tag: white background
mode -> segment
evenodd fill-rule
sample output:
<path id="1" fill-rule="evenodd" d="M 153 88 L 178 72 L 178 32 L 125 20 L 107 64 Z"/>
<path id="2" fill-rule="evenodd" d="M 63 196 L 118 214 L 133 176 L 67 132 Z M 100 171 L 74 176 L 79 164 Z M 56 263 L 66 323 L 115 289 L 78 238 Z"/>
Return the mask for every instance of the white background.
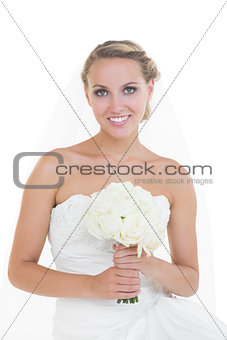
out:
<path id="1" fill-rule="evenodd" d="M 127 1 L 60 1 L 2 1 L 6 6 L 61 88 L 63 88 L 78 62 L 85 59 L 96 45 L 107 40 L 130 39 L 140 44 L 155 59 L 167 89 L 223 5 L 224 1 L 195 0 L 191 1 Z M 204 192 L 208 206 L 212 230 L 215 274 L 216 315 L 227 324 L 227 268 L 226 264 L 227 252 L 226 242 L 227 238 L 226 207 L 226 160 L 227 70 L 226 66 L 227 54 L 225 43 L 227 24 L 227 6 L 225 6 L 181 72 L 169 91 L 169 97 L 191 154 L 194 164 L 208 164 L 213 166 L 213 184 L 204 185 Z M 0 256 L 1 274 L 8 245 L 9 235 L 15 227 L 19 211 L 22 192 L 13 182 L 13 159 L 17 153 L 24 151 L 32 151 L 32 147 L 36 145 L 60 92 L 6 10 L 1 2 L 0 9 L 1 48 L 1 134 L 1 220 Z"/>

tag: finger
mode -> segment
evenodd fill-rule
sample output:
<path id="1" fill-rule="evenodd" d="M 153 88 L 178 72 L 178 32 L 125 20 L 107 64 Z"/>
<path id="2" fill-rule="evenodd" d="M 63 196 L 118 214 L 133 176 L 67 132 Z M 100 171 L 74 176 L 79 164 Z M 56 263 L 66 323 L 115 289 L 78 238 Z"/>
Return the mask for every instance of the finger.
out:
<path id="1" fill-rule="evenodd" d="M 123 249 L 137 246 L 137 244 L 130 244 L 127 246 L 124 245 L 120 243 L 117 248 L 119 249 Z"/>
<path id="2" fill-rule="evenodd" d="M 139 269 L 139 264 L 141 263 L 117 263 L 119 264 L 115 264 L 116 267 L 122 269 Z"/>
<path id="3" fill-rule="evenodd" d="M 130 244 L 127 246 L 124 245 L 120 243 L 116 248 L 118 249 L 116 250 L 119 250 L 127 248 L 127 249 L 131 247 L 135 247 L 138 245 L 136 244 Z"/>
<path id="4" fill-rule="evenodd" d="M 116 248 L 116 250 L 119 250 L 127 248 L 126 246 L 120 243 Z"/>
<path id="5" fill-rule="evenodd" d="M 116 284 L 120 284 L 135 285 L 136 283 L 138 286 L 141 282 L 141 280 L 139 276 L 137 277 L 129 277 L 117 276 L 116 279 L 117 280 Z"/>
<path id="6" fill-rule="evenodd" d="M 138 296 L 141 292 L 141 289 L 138 290 L 134 292 L 129 293 L 123 292 L 125 293 L 119 292 L 117 292 L 113 294 L 113 298 L 116 299 L 130 299 L 130 298 Z"/>
<path id="7" fill-rule="evenodd" d="M 140 284 L 127 285 L 125 284 L 116 284 L 116 291 L 121 292 L 134 292 L 140 289 L 140 287 L 141 289 Z"/>
<path id="8" fill-rule="evenodd" d="M 125 248 L 120 250 L 116 250 L 114 254 L 115 259 L 116 258 L 119 257 L 123 257 L 125 256 L 137 254 L 137 248 L 135 245 L 134 247 L 130 247 L 125 249 Z"/>
<path id="9" fill-rule="evenodd" d="M 129 263 L 138 262 L 142 262 L 140 257 L 139 259 L 137 256 L 138 255 L 127 255 L 129 256 L 119 257 L 115 257 L 113 258 L 113 262 L 117 264 L 120 263 Z"/>
<path id="10" fill-rule="evenodd" d="M 128 277 L 139 277 L 140 273 L 139 270 L 128 269 L 124 269 L 115 267 L 115 272 L 117 276 Z"/>

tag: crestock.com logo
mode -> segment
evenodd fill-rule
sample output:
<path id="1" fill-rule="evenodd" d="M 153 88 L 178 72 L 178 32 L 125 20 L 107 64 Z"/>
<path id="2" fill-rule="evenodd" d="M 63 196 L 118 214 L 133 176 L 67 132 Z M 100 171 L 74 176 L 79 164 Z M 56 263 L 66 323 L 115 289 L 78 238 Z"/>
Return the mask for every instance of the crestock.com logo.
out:
<path id="1" fill-rule="evenodd" d="M 131 166 L 125 165 L 112 165 L 109 163 L 106 165 L 94 165 L 94 167 L 87 164 L 85 165 L 68 165 L 64 164 L 64 158 L 60 153 L 52 151 L 50 152 L 22 152 L 16 155 L 13 162 L 13 176 L 14 182 L 19 188 L 32 189 L 36 188 L 41 189 L 47 189 L 58 188 L 63 185 L 65 176 L 70 175 L 76 171 L 77 171 L 82 175 L 105 175 L 107 170 L 108 175 L 115 175 L 116 173 L 121 176 L 127 175 L 131 174 L 135 176 L 141 175 L 145 175 L 145 177 L 135 178 L 136 183 L 142 182 L 153 183 L 153 182 L 161 184 L 164 179 L 148 178 L 147 175 L 153 176 L 152 177 L 163 174 L 157 166 L 157 170 L 155 173 L 155 164 L 151 165 L 151 162 L 144 162 L 144 165 L 139 164 L 135 164 Z M 42 184 L 30 185 L 21 183 L 19 177 L 19 166 L 21 158 L 28 156 L 53 156 L 57 158 L 58 164 L 55 169 L 55 175 L 57 174 L 59 179 L 58 183 L 46 185 Z M 167 184 L 175 184 L 184 182 L 184 178 L 182 176 L 179 178 L 173 178 L 173 175 L 179 174 L 184 175 L 195 174 L 198 169 L 203 176 L 205 168 L 208 168 L 210 176 L 212 173 L 212 167 L 209 165 L 182 165 L 178 166 L 170 164 L 163 166 L 164 173 L 170 177 L 163 181 Z M 212 179 L 186 179 L 187 183 L 193 182 L 201 185 L 213 183 Z"/>
<path id="2" fill-rule="evenodd" d="M 51 185 L 43 185 L 39 184 L 35 185 L 30 185 L 21 183 L 19 177 L 19 163 L 21 158 L 26 156 L 52 156 L 57 157 L 58 161 L 58 164 L 64 164 L 64 160 L 63 156 L 60 153 L 52 151 L 50 152 L 22 152 L 16 155 L 13 161 L 13 178 L 14 182 L 17 186 L 21 188 L 32 189 L 48 189 L 57 188 L 63 185 L 64 181 L 64 176 L 59 176 L 59 180 L 58 183 Z"/>

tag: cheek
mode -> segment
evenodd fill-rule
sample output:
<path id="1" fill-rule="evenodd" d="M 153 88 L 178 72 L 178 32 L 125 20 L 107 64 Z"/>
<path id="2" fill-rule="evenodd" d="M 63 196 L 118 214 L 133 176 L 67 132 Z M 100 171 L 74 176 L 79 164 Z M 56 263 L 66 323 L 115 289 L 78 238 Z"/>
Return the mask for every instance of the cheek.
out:
<path id="1" fill-rule="evenodd" d="M 104 100 L 104 98 L 93 98 L 90 102 L 93 110 L 96 115 L 100 115 L 105 111 L 108 106 L 108 104 L 107 100 Z"/>
<path id="2" fill-rule="evenodd" d="M 129 97 L 126 101 L 126 105 L 128 105 L 129 109 L 130 107 L 132 111 L 137 112 L 141 112 L 143 111 L 146 104 L 144 96 L 141 94 L 136 94 L 133 96 Z"/>

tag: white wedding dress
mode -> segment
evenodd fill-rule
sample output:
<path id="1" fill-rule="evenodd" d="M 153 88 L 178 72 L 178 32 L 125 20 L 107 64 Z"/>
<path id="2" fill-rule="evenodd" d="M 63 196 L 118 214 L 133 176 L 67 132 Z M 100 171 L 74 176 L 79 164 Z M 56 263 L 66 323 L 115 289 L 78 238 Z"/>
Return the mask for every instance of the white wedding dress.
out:
<path id="1" fill-rule="evenodd" d="M 56 298 L 56 308 L 53 320 L 53 340 L 117 340 L 168 340 L 209 340 L 227 339 L 227 325 L 208 311 L 203 307 L 185 298 L 173 295 L 165 291 L 163 287 L 156 281 L 147 278 L 141 274 L 141 290 L 138 303 L 123 303 L 117 304 L 116 300 L 111 300 L 84 298 Z M 114 252 L 112 246 L 115 242 L 111 240 L 100 240 L 90 234 L 81 219 L 86 211 L 90 197 L 82 194 L 75 194 L 52 209 L 48 237 L 51 246 L 51 250 L 57 270 L 70 273 L 94 275 L 100 273 L 113 265 L 112 261 Z M 164 196 L 160 195 L 155 198 L 163 197 L 168 204 L 164 205 L 163 209 L 168 208 L 169 200 Z"/>

